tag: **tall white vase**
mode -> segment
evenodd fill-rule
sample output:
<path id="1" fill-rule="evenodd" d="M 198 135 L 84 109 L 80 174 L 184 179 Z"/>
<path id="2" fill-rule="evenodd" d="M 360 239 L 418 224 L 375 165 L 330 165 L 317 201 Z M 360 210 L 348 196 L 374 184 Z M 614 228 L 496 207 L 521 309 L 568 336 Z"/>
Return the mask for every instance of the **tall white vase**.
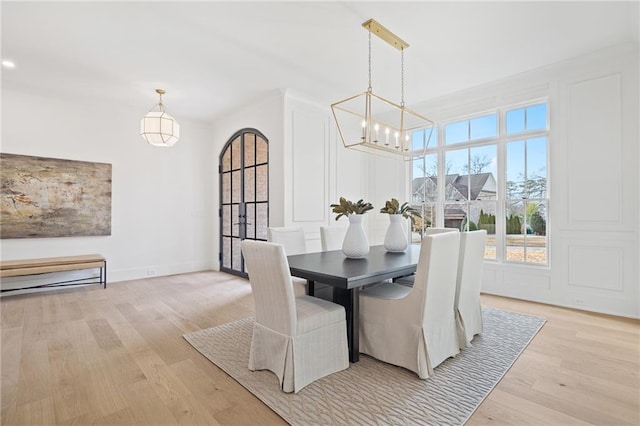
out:
<path id="1" fill-rule="evenodd" d="M 404 229 L 402 225 L 403 217 L 401 214 L 389 214 L 390 222 L 388 229 L 385 236 L 384 243 L 385 249 L 390 252 L 404 252 L 408 246 L 408 240 Z"/>
<path id="2" fill-rule="evenodd" d="M 369 252 L 369 245 L 367 237 L 362 226 L 363 215 L 349 215 L 348 218 L 350 223 L 345 236 L 342 247 L 342 250 L 345 256 L 349 258 L 361 258 L 366 256 Z"/>

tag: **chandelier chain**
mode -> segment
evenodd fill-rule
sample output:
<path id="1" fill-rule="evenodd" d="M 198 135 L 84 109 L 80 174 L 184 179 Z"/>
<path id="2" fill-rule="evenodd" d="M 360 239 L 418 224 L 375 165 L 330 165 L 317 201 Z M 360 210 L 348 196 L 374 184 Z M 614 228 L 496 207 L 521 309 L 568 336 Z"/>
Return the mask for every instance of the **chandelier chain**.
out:
<path id="1" fill-rule="evenodd" d="M 402 48 L 401 51 L 401 106 L 404 107 L 404 57 L 404 48 Z"/>
<path id="2" fill-rule="evenodd" d="M 372 69 L 371 60 L 371 50 L 372 52 L 371 43 L 371 30 L 369 30 L 368 33 L 368 91 L 370 92 L 372 91 L 371 74 L 372 76 L 371 67 Z"/>

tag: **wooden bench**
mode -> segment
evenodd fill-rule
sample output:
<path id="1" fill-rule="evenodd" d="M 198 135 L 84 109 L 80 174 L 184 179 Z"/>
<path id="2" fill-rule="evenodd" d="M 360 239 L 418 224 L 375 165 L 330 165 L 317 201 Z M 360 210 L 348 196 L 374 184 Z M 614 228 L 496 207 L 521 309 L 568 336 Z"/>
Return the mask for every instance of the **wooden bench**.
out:
<path id="1" fill-rule="evenodd" d="M 56 282 L 35 286 L 7 289 L 0 289 L 1 292 L 34 288 L 68 285 L 103 284 L 103 288 L 106 288 L 107 278 L 107 271 L 106 260 L 104 256 L 97 254 L 85 255 L 32 259 L 0 261 L 0 277 L 11 277 L 35 275 L 69 271 L 100 268 L 100 276 L 93 278 L 83 278 Z"/>

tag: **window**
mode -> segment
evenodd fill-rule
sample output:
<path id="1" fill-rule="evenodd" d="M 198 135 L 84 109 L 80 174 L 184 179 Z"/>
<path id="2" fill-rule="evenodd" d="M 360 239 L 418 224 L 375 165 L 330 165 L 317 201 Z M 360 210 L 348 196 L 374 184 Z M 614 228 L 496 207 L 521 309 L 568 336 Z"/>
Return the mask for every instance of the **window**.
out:
<path id="1" fill-rule="evenodd" d="M 412 186 L 414 207 L 423 209 L 425 226 L 441 226 L 458 228 L 462 231 L 484 229 L 488 232 L 485 259 L 547 265 L 548 236 L 546 230 L 548 205 L 547 196 L 547 155 L 548 133 L 547 104 L 539 102 L 513 108 L 505 108 L 474 117 L 442 124 L 433 131 L 435 143 L 430 143 L 426 157 L 414 160 Z"/>
<path id="2" fill-rule="evenodd" d="M 459 121 L 446 125 L 444 129 L 445 137 L 445 144 L 453 144 L 484 139 L 497 137 L 497 115 L 496 113 L 467 120 Z"/>

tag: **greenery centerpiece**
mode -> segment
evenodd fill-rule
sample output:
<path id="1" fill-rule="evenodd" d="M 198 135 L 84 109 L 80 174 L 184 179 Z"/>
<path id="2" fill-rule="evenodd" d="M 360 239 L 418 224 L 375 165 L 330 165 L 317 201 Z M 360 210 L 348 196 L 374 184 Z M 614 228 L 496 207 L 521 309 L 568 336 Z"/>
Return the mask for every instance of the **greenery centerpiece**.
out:
<path id="1" fill-rule="evenodd" d="M 401 215 L 405 218 L 410 218 L 413 225 L 416 219 L 421 217 L 421 213 L 416 209 L 410 206 L 408 202 L 404 202 L 401 206 L 397 199 L 393 198 L 385 202 L 385 207 L 380 209 L 380 213 L 383 213 L 392 215 L 397 214 Z"/>
<path id="2" fill-rule="evenodd" d="M 373 209 L 373 205 L 360 199 L 355 203 L 340 196 L 339 204 L 330 204 L 332 212 L 337 214 L 336 219 L 337 220 L 344 216 L 348 217 L 350 223 L 343 242 L 342 250 L 346 257 L 355 259 L 365 257 L 369 252 L 369 244 L 366 235 L 362 226 L 362 218 L 365 213 Z"/>
<path id="3" fill-rule="evenodd" d="M 420 212 L 416 209 L 411 207 L 407 201 L 401 205 L 397 199 L 393 198 L 386 202 L 384 207 L 380 209 L 380 213 L 390 214 L 390 224 L 384 239 L 384 244 L 387 251 L 394 252 L 404 252 L 408 246 L 408 241 L 407 236 L 401 222 L 401 218 L 410 219 L 413 226 L 417 218 L 421 218 Z"/>
<path id="4" fill-rule="evenodd" d="M 335 220 L 339 219 L 343 216 L 347 216 L 354 214 L 358 215 L 363 214 L 370 210 L 374 208 L 371 203 L 365 202 L 361 199 L 356 202 L 355 203 L 340 196 L 339 204 L 331 204 L 332 212 L 337 214 Z"/>

